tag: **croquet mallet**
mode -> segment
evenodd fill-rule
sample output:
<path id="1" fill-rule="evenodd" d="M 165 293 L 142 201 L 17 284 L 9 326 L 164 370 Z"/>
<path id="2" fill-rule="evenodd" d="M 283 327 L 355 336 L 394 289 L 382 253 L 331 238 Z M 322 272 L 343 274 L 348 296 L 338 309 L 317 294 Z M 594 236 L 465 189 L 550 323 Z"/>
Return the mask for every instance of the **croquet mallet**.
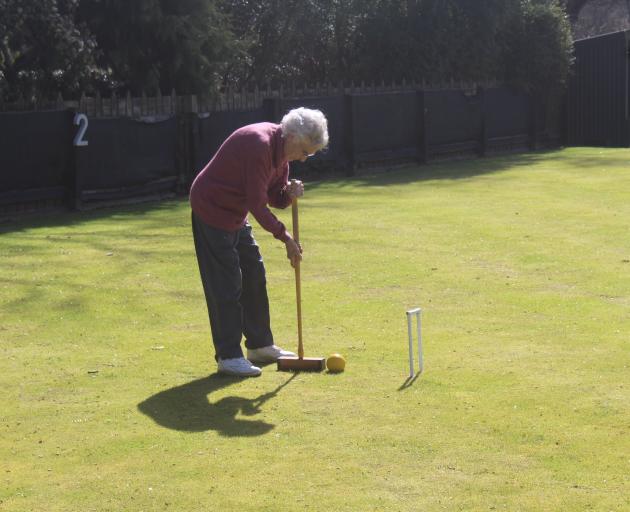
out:
<path id="1" fill-rule="evenodd" d="M 325 358 L 305 358 L 304 355 L 302 329 L 301 290 L 300 265 L 299 259 L 295 264 L 296 297 L 297 307 L 298 339 L 298 357 L 282 357 L 278 359 L 277 364 L 278 371 L 323 371 L 325 367 Z M 298 200 L 295 197 L 292 202 L 292 213 L 293 235 L 295 242 L 299 244 Z"/>

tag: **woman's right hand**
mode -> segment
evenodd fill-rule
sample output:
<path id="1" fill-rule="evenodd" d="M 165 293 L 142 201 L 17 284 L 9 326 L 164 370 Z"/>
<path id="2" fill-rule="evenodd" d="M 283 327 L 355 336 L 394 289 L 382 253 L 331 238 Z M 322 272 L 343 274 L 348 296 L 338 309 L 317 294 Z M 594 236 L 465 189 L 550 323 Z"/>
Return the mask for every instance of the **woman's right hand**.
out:
<path id="1" fill-rule="evenodd" d="M 290 238 L 285 242 L 287 257 L 290 260 L 291 266 L 295 268 L 298 263 L 302 260 L 302 248 L 294 239 Z"/>

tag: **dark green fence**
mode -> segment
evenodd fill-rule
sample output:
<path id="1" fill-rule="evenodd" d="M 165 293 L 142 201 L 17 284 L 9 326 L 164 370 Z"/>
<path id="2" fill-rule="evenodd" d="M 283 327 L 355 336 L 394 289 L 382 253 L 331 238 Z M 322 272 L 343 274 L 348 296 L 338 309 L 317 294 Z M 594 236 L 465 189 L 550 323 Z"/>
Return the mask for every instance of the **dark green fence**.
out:
<path id="1" fill-rule="evenodd" d="M 630 31 L 623 31 L 581 40 L 575 41 L 575 63 L 568 89 L 567 100 L 567 132 L 569 144 L 579 146 L 605 146 L 628 147 L 630 143 L 630 131 L 629 108 L 630 93 L 629 68 L 630 60 L 629 47 Z"/>
<path id="2" fill-rule="evenodd" d="M 284 113 L 299 106 L 321 109 L 329 119 L 330 147 L 305 164 L 292 164 L 293 173 L 302 177 L 323 171 L 353 174 L 368 166 L 405 162 L 426 162 L 434 159 L 465 156 L 474 157 L 504 151 L 525 150 L 558 143 L 563 137 L 554 127 L 562 125 L 537 114 L 541 109 L 530 97 L 502 87 L 466 87 L 457 89 L 423 90 L 339 91 L 327 96 L 291 98 L 281 97 L 264 98 L 257 104 L 241 104 L 240 108 L 204 112 L 194 97 L 171 98 L 167 113 L 160 113 L 156 101 L 153 113 L 135 118 L 121 116 L 119 108 L 110 108 L 108 116 L 97 112 L 77 113 L 70 110 L 0 114 L 0 207 L 5 209 L 50 199 L 77 209 L 124 199 L 185 194 L 196 174 L 207 162 L 230 133 L 240 126 L 261 121 L 279 121 Z"/>

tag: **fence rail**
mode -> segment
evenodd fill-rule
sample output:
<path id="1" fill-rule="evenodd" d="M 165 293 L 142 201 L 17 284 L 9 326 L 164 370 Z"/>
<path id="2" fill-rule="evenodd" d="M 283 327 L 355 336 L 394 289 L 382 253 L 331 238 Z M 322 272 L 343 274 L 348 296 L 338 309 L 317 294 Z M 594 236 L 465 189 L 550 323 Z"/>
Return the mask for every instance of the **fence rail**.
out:
<path id="1" fill-rule="evenodd" d="M 112 92 L 108 98 L 98 93 L 92 96 L 84 94 L 75 99 L 64 99 L 60 93 L 54 98 L 27 98 L 21 97 L 16 101 L 4 103 L 0 97 L 0 112 L 37 111 L 69 109 L 95 117 L 133 117 L 174 115 L 179 113 L 196 112 L 238 111 L 261 108 L 265 99 L 273 98 L 278 99 L 352 95 L 386 93 L 421 90 L 429 91 L 460 90 L 473 96 L 479 88 L 499 87 L 498 81 L 474 82 L 451 81 L 439 83 L 429 83 L 425 81 L 403 81 L 396 83 L 374 82 L 347 83 L 341 82 L 334 84 L 330 82 L 312 84 L 291 82 L 272 88 L 270 84 L 265 87 L 241 88 L 225 87 L 211 94 L 187 95 L 178 95 L 174 89 L 169 95 L 158 91 L 148 95 L 144 92 L 139 96 L 132 96 L 130 92 L 122 95 Z"/>
<path id="2" fill-rule="evenodd" d="M 292 173 L 303 178 L 324 172 L 354 174 L 363 168 L 412 162 L 425 163 L 446 158 L 475 158 L 501 152 L 525 151 L 539 147 L 558 145 L 563 139 L 562 110 L 545 111 L 534 98 L 499 86 L 472 84 L 429 84 L 403 83 L 391 84 L 307 86 L 243 91 L 226 90 L 214 98 L 157 94 L 151 97 L 112 96 L 108 98 L 83 96 L 74 102 L 59 98 L 47 105 L 40 102 L 36 110 L 0 112 L 0 215 L 13 207 L 22 212 L 22 206 L 63 202 L 73 208 L 88 208 L 97 204 L 184 193 L 198 172 L 232 131 L 244 125 L 264 121 L 278 122 L 286 111 L 299 106 L 321 109 L 327 115 L 331 142 L 327 151 L 310 159 L 306 165 L 299 162 L 292 163 Z"/>

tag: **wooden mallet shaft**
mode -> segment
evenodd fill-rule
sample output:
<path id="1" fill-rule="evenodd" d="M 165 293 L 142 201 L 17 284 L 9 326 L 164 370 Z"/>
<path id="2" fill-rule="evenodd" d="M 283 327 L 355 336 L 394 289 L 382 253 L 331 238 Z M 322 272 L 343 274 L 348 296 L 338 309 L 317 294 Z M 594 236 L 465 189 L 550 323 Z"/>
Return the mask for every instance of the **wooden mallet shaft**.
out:
<path id="1" fill-rule="evenodd" d="M 297 317 L 298 333 L 298 357 L 282 357 L 277 360 L 277 369 L 281 371 L 322 371 L 325 367 L 325 358 L 304 358 L 302 326 L 301 289 L 300 260 L 297 260 L 294 264 L 296 288 Z M 298 201 L 295 197 L 292 202 L 292 214 L 293 238 L 299 245 L 299 232 Z"/>

